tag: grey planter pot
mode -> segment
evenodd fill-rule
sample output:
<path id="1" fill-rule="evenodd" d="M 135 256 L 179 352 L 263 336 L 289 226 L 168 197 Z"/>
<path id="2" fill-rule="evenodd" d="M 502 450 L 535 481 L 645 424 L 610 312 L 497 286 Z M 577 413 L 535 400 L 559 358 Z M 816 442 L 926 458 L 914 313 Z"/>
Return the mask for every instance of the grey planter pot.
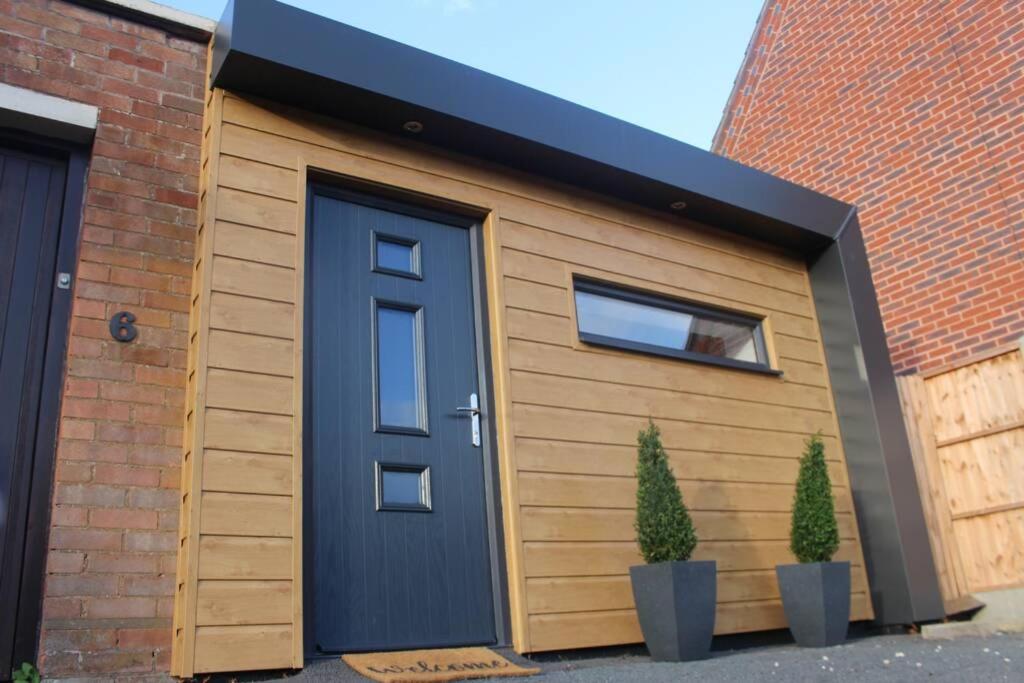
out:
<path id="1" fill-rule="evenodd" d="M 643 635 L 651 657 L 657 661 L 684 661 L 704 659 L 709 656 L 715 621 L 717 594 L 716 561 L 679 561 L 629 567 L 634 598 Z"/>
<path id="2" fill-rule="evenodd" d="M 850 608 L 850 562 L 845 562 L 814 563 L 778 565 L 776 571 L 784 609 L 791 633 L 799 645 L 805 647 L 824 647 L 837 645 L 845 641 L 849 624 Z"/>

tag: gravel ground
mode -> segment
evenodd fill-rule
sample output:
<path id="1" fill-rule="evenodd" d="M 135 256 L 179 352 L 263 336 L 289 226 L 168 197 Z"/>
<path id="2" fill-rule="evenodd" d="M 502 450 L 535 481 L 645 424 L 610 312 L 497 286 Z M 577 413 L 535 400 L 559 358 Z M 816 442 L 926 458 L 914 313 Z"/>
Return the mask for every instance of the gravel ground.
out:
<path id="1" fill-rule="evenodd" d="M 721 682 L 754 681 L 788 682 L 793 681 L 934 681 L 968 683 L 1024 682 L 1024 635 L 1007 635 L 939 641 L 923 639 L 916 635 L 888 635 L 858 638 L 838 647 L 822 649 L 800 649 L 791 644 L 749 645 L 741 648 L 717 650 L 709 660 L 679 664 L 652 663 L 641 649 L 632 649 L 539 657 L 531 662 L 501 649 L 500 653 L 519 663 L 542 667 L 543 674 L 533 679 L 501 679 L 506 681 L 535 680 L 539 683 L 674 683 L 681 681 Z M 365 680 L 336 658 L 311 661 L 302 672 L 295 674 L 267 674 L 220 680 L 255 681 L 285 680 L 296 683 L 331 681 L 361 683 Z"/>

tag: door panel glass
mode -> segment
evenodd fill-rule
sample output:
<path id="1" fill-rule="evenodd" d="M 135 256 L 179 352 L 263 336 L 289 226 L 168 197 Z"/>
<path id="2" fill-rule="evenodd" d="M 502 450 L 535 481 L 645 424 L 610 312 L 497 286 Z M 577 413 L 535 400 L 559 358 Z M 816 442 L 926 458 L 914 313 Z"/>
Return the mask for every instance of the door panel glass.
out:
<path id="1" fill-rule="evenodd" d="M 376 307 L 377 359 L 377 426 L 381 430 L 397 429 L 403 431 L 426 431 L 426 412 L 422 357 L 422 336 L 421 323 L 422 309 L 413 310 L 379 303 Z"/>
<path id="2" fill-rule="evenodd" d="M 377 272 L 419 279 L 422 275 L 420 264 L 419 242 L 403 238 L 381 235 L 374 232 L 374 270 Z"/>
<path id="3" fill-rule="evenodd" d="M 377 490 L 378 510 L 427 511 L 431 510 L 429 478 L 429 467 L 413 465 L 397 465 L 377 463 Z"/>

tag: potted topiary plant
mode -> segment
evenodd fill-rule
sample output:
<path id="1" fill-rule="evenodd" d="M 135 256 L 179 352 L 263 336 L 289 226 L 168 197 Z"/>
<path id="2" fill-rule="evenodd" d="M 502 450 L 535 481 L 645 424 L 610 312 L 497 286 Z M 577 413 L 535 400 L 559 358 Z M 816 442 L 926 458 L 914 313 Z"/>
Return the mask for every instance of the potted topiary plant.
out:
<path id="1" fill-rule="evenodd" d="M 800 564 L 777 565 L 776 571 L 785 613 L 791 632 L 799 645 L 807 647 L 822 647 L 840 644 L 846 639 L 850 610 L 850 563 L 830 561 L 840 544 L 830 479 L 825 459 L 824 444 L 819 433 L 808 439 L 801 459 L 792 512 L 790 549 Z"/>
<path id="2" fill-rule="evenodd" d="M 641 553 L 646 564 L 630 567 L 630 576 L 635 603 L 644 639 L 652 658 L 658 661 L 680 661 L 702 659 L 708 656 L 714 629 L 716 606 L 716 561 L 689 561 L 698 540 L 692 522 L 683 502 L 681 493 L 667 459 L 658 428 L 652 423 L 638 435 L 637 500 L 635 528 Z"/>

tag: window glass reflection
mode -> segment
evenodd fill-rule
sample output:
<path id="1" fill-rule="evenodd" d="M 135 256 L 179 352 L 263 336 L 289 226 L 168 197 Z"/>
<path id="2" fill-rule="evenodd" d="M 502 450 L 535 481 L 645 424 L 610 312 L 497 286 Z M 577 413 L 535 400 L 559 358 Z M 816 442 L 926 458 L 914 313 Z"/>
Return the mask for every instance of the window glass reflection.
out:
<path id="1" fill-rule="evenodd" d="M 425 407 L 421 405 L 422 395 L 421 378 L 418 360 L 420 355 L 417 313 L 413 311 L 383 306 L 377 306 L 378 418 L 380 426 L 419 429 L 424 428 Z"/>

